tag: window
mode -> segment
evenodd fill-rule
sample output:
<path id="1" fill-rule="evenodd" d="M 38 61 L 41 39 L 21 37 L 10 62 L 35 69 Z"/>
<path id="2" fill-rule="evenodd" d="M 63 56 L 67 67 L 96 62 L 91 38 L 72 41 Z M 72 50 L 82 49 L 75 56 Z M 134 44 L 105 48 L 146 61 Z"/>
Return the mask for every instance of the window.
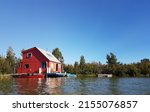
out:
<path id="1" fill-rule="evenodd" d="M 42 62 L 41 64 L 41 68 L 46 68 L 47 67 L 46 64 L 47 66 L 46 62 Z"/>
<path id="2" fill-rule="evenodd" d="M 58 64 L 56 64 L 56 71 L 58 71 Z"/>
<path id="3" fill-rule="evenodd" d="M 32 57 L 32 53 L 27 53 L 27 58 L 31 58 Z"/>
<path id="4" fill-rule="evenodd" d="M 25 68 L 28 69 L 29 68 L 29 64 L 25 64 Z"/>

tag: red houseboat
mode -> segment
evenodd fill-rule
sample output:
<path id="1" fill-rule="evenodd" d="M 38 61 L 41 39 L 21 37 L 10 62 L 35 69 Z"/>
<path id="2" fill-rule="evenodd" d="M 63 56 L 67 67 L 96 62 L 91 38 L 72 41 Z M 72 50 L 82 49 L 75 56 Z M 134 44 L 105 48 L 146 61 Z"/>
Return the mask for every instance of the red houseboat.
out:
<path id="1" fill-rule="evenodd" d="M 36 77 L 40 78 L 44 77 L 45 74 L 55 73 L 58 72 L 56 73 L 61 73 L 62 69 L 61 69 L 62 67 L 60 66 L 62 66 L 60 61 L 51 53 L 42 49 L 35 47 L 22 51 L 22 60 L 19 65 L 19 67 L 17 71 L 18 74 L 14 76 L 17 77 L 17 76 L 20 77 L 29 77 L 33 78 Z"/>

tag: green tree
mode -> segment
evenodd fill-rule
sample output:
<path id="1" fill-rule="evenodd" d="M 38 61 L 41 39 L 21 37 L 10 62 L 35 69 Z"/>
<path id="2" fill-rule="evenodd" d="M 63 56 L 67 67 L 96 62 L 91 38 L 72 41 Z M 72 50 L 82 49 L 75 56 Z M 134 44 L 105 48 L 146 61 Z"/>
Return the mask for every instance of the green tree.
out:
<path id="1" fill-rule="evenodd" d="M 68 64 L 69 65 L 64 64 L 64 71 L 68 73 L 74 73 L 74 67 L 73 66 Z"/>
<path id="2" fill-rule="evenodd" d="M 0 74 L 4 74 L 3 73 L 4 70 L 3 70 L 5 59 L 4 57 L 0 55 Z"/>
<path id="3" fill-rule="evenodd" d="M 117 60 L 116 56 L 112 53 L 108 54 L 107 54 L 106 58 L 107 60 L 107 64 L 110 66 L 118 65 L 117 64 Z"/>
<path id="4" fill-rule="evenodd" d="M 86 73 L 85 69 L 85 65 L 86 65 L 84 56 L 81 56 L 80 59 L 80 66 L 79 64 L 80 69 L 81 70 L 79 70 L 81 74 L 85 74 Z"/>
<path id="5" fill-rule="evenodd" d="M 58 49 L 60 48 L 56 48 L 54 49 L 53 49 L 52 53 L 62 64 L 64 61 L 64 59 L 60 50 Z"/>
<path id="6" fill-rule="evenodd" d="M 100 64 L 96 62 L 93 62 L 89 64 L 91 69 L 91 70 L 90 74 L 97 74 L 101 72 L 100 68 L 101 70 L 100 65 Z"/>
<path id="7" fill-rule="evenodd" d="M 6 61 L 7 61 L 6 64 L 8 62 L 10 67 L 9 67 L 7 72 L 9 73 L 13 73 L 15 68 L 15 63 L 16 59 L 15 54 L 12 48 L 13 47 L 9 47 L 7 50 Z"/>
<path id="8" fill-rule="evenodd" d="M 126 66 L 127 68 L 127 74 L 132 77 L 138 76 L 139 74 L 139 72 L 137 68 L 135 63 L 131 64 L 130 64 Z"/>
<path id="9" fill-rule="evenodd" d="M 75 62 L 74 65 L 74 71 L 77 75 L 79 72 L 79 66 L 78 62 Z"/>
<path id="10" fill-rule="evenodd" d="M 139 64 L 139 68 L 141 72 L 141 74 L 146 75 L 150 75 L 150 60 L 146 58 L 144 60 L 143 58 Z"/>
<path id="11" fill-rule="evenodd" d="M 126 67 L 124 66 L 127 66 L 123 64 L 122 63 L 118 64 L 115 68 L 115 74 L 114 72 L 115 75 L 120 77 L 125 76 L 126 76 Z"/>
<path id="12" fill-rule="evenodd" d="M 11 67 L 9 62 L 7 61 L 5 57 L 1 56 L 0 57 L 0 74 L 7 74 L 11 72 Z"/>
<path id="13" fill-rule="evenodd" d="M 115 72 L 116 68 L 119 63 L 118 64 L 116 56 L 112 53 L 106 55 L 107 63 L 108 65 L 106 71 L 107 69 L 107 73 L 115 74 Z"/>
<path id="14" fill-rule="evenodd" d="M 15 54 L 12 48 L 13 47 L 9 47 L 7 50 L 7 53 L 6 60 L 8 60 L 10 64 L 13 64 L 15 61 Z"/>
<path id="15" fill-rule="evenodd" d="M 64 59 L 62 54 L 60 50 L 58 49 L 60 48 L 56 48 L 54 49 L 53 49 L 52 53 L 62 64 L 62 72 L 64 72 Z"/>
<path id="16" fill-rule="evenodd" d="M 80 66 L 84 66 L 85 64 L 85 60 L 84 56 L 81 56 L 80 59 Z"/>

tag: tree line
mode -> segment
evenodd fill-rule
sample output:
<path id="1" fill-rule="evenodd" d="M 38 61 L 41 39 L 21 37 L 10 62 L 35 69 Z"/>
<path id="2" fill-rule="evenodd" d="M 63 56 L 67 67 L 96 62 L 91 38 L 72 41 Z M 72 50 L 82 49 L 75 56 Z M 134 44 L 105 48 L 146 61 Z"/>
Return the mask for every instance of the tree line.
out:
<path id="1" fill-rule="evenodd" d="M 20 60 L 20 59 L 16 57 L 14 52 L 12 48 L 13 47 L 10 47 L 7 49 L 6 56 L 0 55 L 0 74 L 11 74 L 16 72 L 17 65 Z"/>
<path id="2" fill-rule="evenodd" d="M 54 50 L 53 48 L 52 54 L 62 63 L 63 67 L 62 66 L 63 72 L 78 74 L 86 75 L 107 74 L 113 74 L 113 76 L 121 77 L 126 76 L 134 77 L 141 76 L 150 76 L 150 59 L 146 58 L 143 59 L 136 63 L 124 64 L 118 61 L 116 56 L 114 53 L 110 53 L 106 55 L 106 64 L 103 64 L 99 62 L 96 62 L 86 63 L 85 57 L 83 56 L 80 57 L 80 61 L 79 62 L 75 61 L 73 65 L 64 63 L 64 59 L 62 54 L 59 48 L 55 48 Z M 12 47 L 10 47 L 7 49 L 6 56 L 4 56 L 0 55 L 0 74 L 11 74 L 16 72 L 18 66 L 17 66 L 20 61 L 20 59 L 15 56 L 15 52 L 13 51 Z"/>
<path id="3" fill-rule="evenodd" d="M 150 60 L 147 58 L 140 60 L 140 62 L 128 64 L 124 64 L 120 62 L 117 61 L 117 58 L 114 53 L 111 53 L 106 55 L 107 62 L 106 63 L 108 64 L 102 64 L 99 62 L 86 63 L 85 60 L 84 56 L 81 56 L 79 62 L 75 62 L 74 65 L 64 64 L 64 69 L 66 72 L 78 74 L 82 74 L 86 75 L 93 74 L 113 74 L 113 76 L 119 77 L 123 77 L 127 76 L 131 77 L 148 76 L 150 76 Z"/>

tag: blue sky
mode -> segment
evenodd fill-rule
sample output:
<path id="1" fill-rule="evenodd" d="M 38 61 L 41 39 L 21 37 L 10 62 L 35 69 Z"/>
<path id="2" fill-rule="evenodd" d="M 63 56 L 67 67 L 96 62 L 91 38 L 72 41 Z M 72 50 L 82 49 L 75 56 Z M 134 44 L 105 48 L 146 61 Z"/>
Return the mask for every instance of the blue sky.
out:
<path id="1" fill-rule="evenodd" d="M 72 64 L 76 61 L 79 61 L 81 55 L 84 55 L 87 62 L 99 61 L 106 64 L 106 54 L 113 52 L 117 57 L 119 62 L 128 63 L 135 62 L 139 61 L 144 58 L 150 58 L 150 1 L 148 0 L 0 0 L 0 54 L 5 55 L 8 47 L 11 45 L 15 52 L 18 57 L 20 56 L 20 50 L 30 48 L 35 46 L 51 51 L 58 46 L 62 52 L 66 63 Z"/>

